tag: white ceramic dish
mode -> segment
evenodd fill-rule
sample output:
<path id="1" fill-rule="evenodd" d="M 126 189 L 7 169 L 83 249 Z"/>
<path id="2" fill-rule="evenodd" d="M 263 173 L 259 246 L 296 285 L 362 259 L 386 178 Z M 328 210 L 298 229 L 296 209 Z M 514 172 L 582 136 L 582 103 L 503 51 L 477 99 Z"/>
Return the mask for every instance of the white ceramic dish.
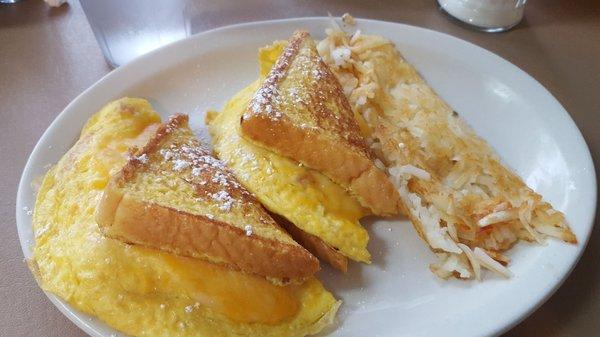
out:
<path id="1" fill-rule="evenodd" d="M 434 261 L 434 256 L 418 238 L 409 222 L 403 219 L 392 221 L 370 220 L 372 266 L 352 264 L 348 276 L 335 273 L 326 268 L 319 276 L 330 290 L 345 302 L 338 316 L 338 326 L 328 332 L 335 336 L 474 336 L 498 334 L 520 321 L 548 298 L 564 280 L 576 263 L 586 244 L 593 225 L 596 203 L 596 179 L 589 151 L 579 131 L 564 109 L 543 86 L 514 65 L 479 47 L 448 35 L 407 25 L 358 19 L 358 27 L 366 34 L 379 34 L 391 39 L 442 97 L 481 135 L 496 149 L 504 160 L 529 184 L 566 215 L 579 241 L 576 246 L 554 241 L 542 246 L 519 245 L 511 251 L 513 278 L 508 280 L 486 275 L 485 282 L 441 281 L 428 271 L 428 264 Z M 84 122 L 107 102 L 123 96 L 146 97 L 163 116 L 178 112 L 191 113 L 192 127 L 202 131 L 200 113 L 210 108 L 220 108 L 226 99 L 257 77 L 256 49 L 274 40 L 287 38 L 296 28 L 307 28 L 315 38 L 322 38 L 330 20 L 326 18 L 304 18 L 235 25 L 203 33 L 152 52 L 110 73 L 79 96 L 59 115 L 42 136 L 31 155 L 23 173 L 17 197 L 17 224 L 24 255 L 30 257 L 32 244 L 31 217 L 22 209 L 34 207 L 35 195 L 30 183 L 45 172 L 47 164 L 56 162 L 74 142 Z M 110 336 L 118 333 L 97 320 L 81 313 L 50 294 L 49 299 L 72 321 L 92 336 Z"/>

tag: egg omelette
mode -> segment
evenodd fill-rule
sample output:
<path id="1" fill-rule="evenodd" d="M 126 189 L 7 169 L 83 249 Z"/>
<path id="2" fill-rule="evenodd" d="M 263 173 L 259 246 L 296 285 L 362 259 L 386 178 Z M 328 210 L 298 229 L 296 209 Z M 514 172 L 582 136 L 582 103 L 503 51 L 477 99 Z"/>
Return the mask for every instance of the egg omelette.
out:
<path id="1" fill-rule="evenodd" d="M 128 334 L 137 336 L 302 336 L 318 332 L 332 321 L 340 303 L 313 277 L 300 285 L 277 286 L 263 278 L 246 274 L 196 259 L 180 257 L 164 252 L 126 244 L 103 237 L 94 219 L 95 208 L 109 179 L 126 161 L 128 148 L 143 145 L 161 120 L 146 100 L 125 98 L 109 104 L 89 119 L 76 143 L 45 176 L 36 201 L 33 225 L 36 240 L 31 267 L 41 287 L 63 299 L 77 309 L 97 317 L 111 326 Z"/>

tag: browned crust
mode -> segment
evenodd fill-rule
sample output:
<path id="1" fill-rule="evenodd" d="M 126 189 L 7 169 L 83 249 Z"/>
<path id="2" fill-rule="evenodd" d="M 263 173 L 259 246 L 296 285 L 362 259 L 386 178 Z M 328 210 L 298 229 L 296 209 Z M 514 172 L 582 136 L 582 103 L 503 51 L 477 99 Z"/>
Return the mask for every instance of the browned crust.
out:
<path id="1" fill-rule="evenodd" d="M 296 159 L 310 167 L 323 173 L 337 183 L 348 188 L 359 200 L 364 205 L 370 208 L 375 215 L 392 215 L 398 213 L 399 195 L 387 175 L 375 166 L 372 160 L 328 138 L 323 134 L 299 128 L 285 118 L 276 121 L 264 116 L 254 116 L 243 121 L 241 126 L 244 136 L 269 148 L 276 148 L 278 152 L 285 156 Z"/>
<path id="2" fill-rule="evenodd" d="M 314 235 L 305 232 L 283 217 L 273 214 L 273 218 L 281 225 L 282 225 L 295 241 L 299 243 L 303 246 L 310 252 L 333 267 L 345 273 L 347 272 L 348 263 L 348 259 L 337 250 L 331 247 L 318 237 Z"/>
<path id="3" fill-rule="evenodd" d="M 398 213 L 399 195 L 386 174 L 375 166 L 372 153 L 368 150 L 352 111 L 338 81 L 324 62 L 320 60 L 320 65 L 324 69 L 320 85 L 324 87 L 315 97 L 318 102 L 326 99 L 323 95 L 333 98 L 343 113 L 334 120 L 330 112 L 320 110 L 327 109 L 324 104 L 313 104 L 313 112 L 317 120 L 327 124 L 329 128 L 324 131 L 320 128 L 313 130 L 296 125 L 284 115 L 280 118 L 272 118 L 269 113 L 253 113 L 249 111 L 241 118 L 241 131 L 243 136 L 269 149 L 291 158 L 321 172 L 356 196 L 360 203 L 378 215 L 392 215 Z M 267 87 L 277 87 L 285 77 L 281 75 L 286 73 L 300 49 L 303 41 L 311 38 L 307 32 L 299 31 L 294 34 L 286 48 L 262 86 Z M 261 109 L 271 102 L 266 102 Z M 250 106 L 257 105 L 251 101 Z"/>
<path id="4" fill-rule="evenodd" d="M 225 223 L 163 206 L 142 201 L 128 195 L 124 195 L 112 188 L 108 188 L 103 197 L 97 218 L 101 229 L 106 236 L 130 243 L 151 247 L 183 256 L 206 258 L 210 261 L 220 263 L 236 269 L 263 276 L 284 279 L 294 279 L 305 278 L 315 273 L 319 268 L 318 260 L 301 247 L 285 244 L 253 235 L 247 236 L 243 230 Z M 112 226 L 102 223 L 105 212 L 110 212 L 113 217 Z"/>
<path id="5" fill-rule="evenodd" d="M 243 229 L 200 215 L 192 214 L 141 200 L 124 193 L 121 188 L 123 183 L 131 178 L 141 163 L 137 160 L 132 159 L 114 176 L 106 187 L 96 213 L 96 220 L 101 230 L 106 236 L 126 242 L 154 248 L 184 256 L 207 259 L 212 262 L 223 264 L 231 268 L 267 277 L 281 279 L 302 279 L 312 275 L 319 270 L 319 260 L 301 246 L 289 244 L 253 235 L 248 236 Z M 187 116 L 178 115 L 159 127 L 156 134 L 138 154 L 157 151 L 169 128 L 175 128 L 187 124 Z M 245 197 L 246 207 L 256 207 L 264 220 L 277 224 L 251 195 L 244 190 L 239 193 Z M 260 219 L 247 219 L 251 223 Z"/>

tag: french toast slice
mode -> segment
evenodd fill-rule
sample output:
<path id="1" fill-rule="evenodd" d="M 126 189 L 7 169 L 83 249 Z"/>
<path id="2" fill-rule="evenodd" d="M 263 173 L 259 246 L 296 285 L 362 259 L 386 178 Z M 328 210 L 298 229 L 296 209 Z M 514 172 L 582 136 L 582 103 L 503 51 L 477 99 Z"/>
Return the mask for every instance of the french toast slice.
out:
<path id="1" fill-rule="evenodd" d="M 360 128 L 338 81 L 328 67 L 319 56 L 314 42 L 306 31 L 298 31 L 292 37 L 261 86 L 254 95 L 241 119 L 241 131 L 243 136 L 256 144 L 284 156 L 288 157 L 322 173 L 347 190 L 376 215 L 390 215 L 398 213 L 399 195 L 384 171 L 376 166 L 374 157 L 361 134 Z"/>
<path id="2" fill-rule="evenodd" d="M 203 259 L 250 273 L 277 279 L 301 279 L 313 275 L 319 268 L 318 260 L 296 242 L 277 224 L 260 204 L 235 178 L 222 162 L 213 157 L 194 135 L 188 125 L 188 116 L 176 115 L 160 126 L 147 144 L 141 149 L 134 151 L 124 168 L 110 180 L 97 207 L 96 220 L 105 235 L 126 242 L 151 247 L 180 255 Z"/>
<path id="3" fill-rule="evenodd" d="M 241 126 L 239 121 L 252 97 L 260 85 L 260 81 L 256 81 L 232 97 L 220 111 L 209 111 L 205 117 L 211 137 L 215 155 L 226 163 L 242 184 L 271 212 L 282 216 L 304 232 L 320 239 L 327 245 L 344 256 L 355 261 L 370 263 L 370 255 L 367 248 L 369 234 L 361 225 L 359 219 L 369 213 L 362 205 L 343 188 L 321 173 L 298 163 L 298 162 L 257 145 L 241 136 Z"/>

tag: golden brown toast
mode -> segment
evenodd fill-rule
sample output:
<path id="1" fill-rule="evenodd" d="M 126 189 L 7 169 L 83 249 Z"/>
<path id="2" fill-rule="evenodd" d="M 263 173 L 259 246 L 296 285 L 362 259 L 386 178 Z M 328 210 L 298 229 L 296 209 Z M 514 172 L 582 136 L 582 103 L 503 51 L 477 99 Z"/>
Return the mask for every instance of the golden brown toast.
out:
<path id="1" fill-rule="evenodd" d="M 204 259 L 250 273 L 277 279 L 302 279 L 314 274 L 319 268 L 318 260 L 290 237 L 271 217 L 251 194 L 239 184 L 230 171 L 203 146 L 188 127 L 188 116 L 178 114 L 159 127 L 155 134 L 143 148 L 134 152 L 123 169 L 111 179 L 97 208 L 96 220 L 106 236 L 130 243 L 143 245 L 181 255 Z"/>
<path id="2" fill-rule="evenodd" d="M 362 205 L 370 209 L 374 214 L 389 215 L 398 213 L 398 193 L 384 172 L 375 165 L 374 157 L 361 134 L 353 113 L 338 81 L 318 54 L 314 42 L 307 32 L 301 31 L 295 33 L 260 88 L 255 94 L 241 120 L 241 129 L 243 136 L 257 144 L 321 172 L 353 194 Z"/>
<path id="3" fill-rule="evenodd" d="M 241 136 L 240 120 L 254 94 L 262 82 L 256 81 L 233 96 L 224 106 L 220 112 L 210 110 L 205 117 L 211 136 L 215 155 L 225 162 L 239 180 L 269 211 L 284 217 L 305 232 L 315 236 L 346 257 L 356 261 L 370 263 L 370 256 L 367 247 L 369 237 L 368 233 L 361 225 L 359 221 L 368 211 L 340 185 L 336 183 L 318 171 L 309 168 L 291 159 L 259 146 Z"/>

